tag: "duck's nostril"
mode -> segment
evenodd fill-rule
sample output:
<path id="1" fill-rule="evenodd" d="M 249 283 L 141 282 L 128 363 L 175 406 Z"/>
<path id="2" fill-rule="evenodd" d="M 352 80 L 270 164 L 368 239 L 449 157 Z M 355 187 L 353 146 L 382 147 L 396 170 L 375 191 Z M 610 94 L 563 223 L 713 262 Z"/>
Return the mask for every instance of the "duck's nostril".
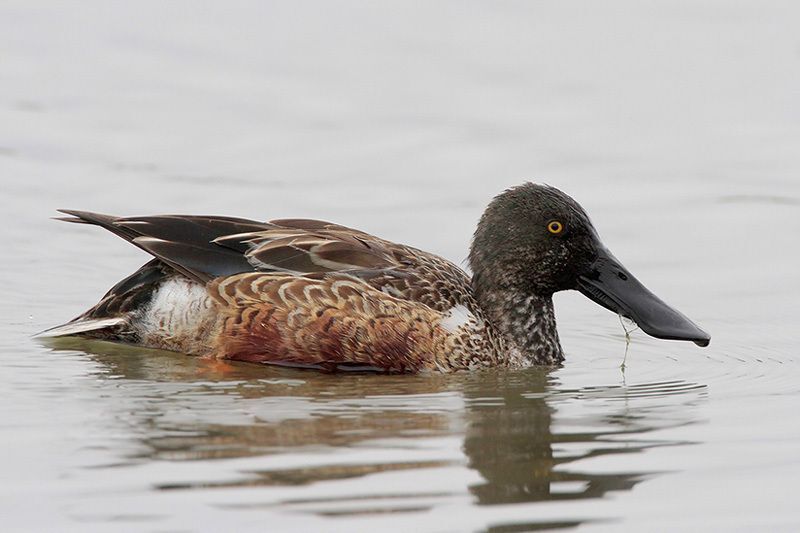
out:
<path id="1" fill-rule="evenodd" d="M 622 272 L 618 272 L 617 275 L 621 280 L 627 281 L 628 279 L 627 275 L 626 274 Z"/>

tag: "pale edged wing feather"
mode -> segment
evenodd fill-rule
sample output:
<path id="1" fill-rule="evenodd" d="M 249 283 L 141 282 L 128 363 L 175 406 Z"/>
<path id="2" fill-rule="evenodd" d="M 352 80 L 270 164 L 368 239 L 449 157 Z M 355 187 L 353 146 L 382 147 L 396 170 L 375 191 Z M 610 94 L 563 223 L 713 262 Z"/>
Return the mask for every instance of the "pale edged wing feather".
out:
<path id="1" fill-rule="evenodd" d="M 341 225 L 325 221 L 314 219 L 290 218 L 276 219 L 269 221 L 270 224 L 284 228 L 289 228 L 308 231 L 312 232 L 324 230 L 329 231 L 342 231 L 354 234 L 360 234 L 369 236 L 369 234 L 356 229 L 351 228 Z"/>
<path id="2" fill-rule="evenodd" d="M 288 231 L 283 229 L 261 232 L 258 237 L 252 236 L 248 241 L 251 248 L 244 254 L 250 262 L 262 270 L 273 270 L 306 274 L 319 272 L 385 269 L 399 266 L 389 249 L 381 243 L 377 241 L 371 243 L 343 230 L 325 230 L 310 232 L 303 230 Z"/>

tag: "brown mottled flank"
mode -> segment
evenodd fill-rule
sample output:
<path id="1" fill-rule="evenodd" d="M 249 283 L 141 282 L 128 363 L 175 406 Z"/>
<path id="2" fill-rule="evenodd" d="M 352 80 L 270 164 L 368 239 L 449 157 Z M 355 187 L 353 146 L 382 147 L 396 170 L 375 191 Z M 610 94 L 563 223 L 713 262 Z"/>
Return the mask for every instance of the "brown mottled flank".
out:
<path id="1" fill-rule="evenodd" d="M 216 343 L 218 356 L 225 358 L 256 362 L 273 361 L 291 364 L 320 365 L 354 364 L 394 371 L 416 371 L 424 369 L 450 369 L 450 364 L 444 356 L 455 340 L 439 324 L 442 315 L 427 307 L 393 297 L 374 289 L 359 279 L 344 275 L 336 275 L 315 279 L 282 275 L 248 273 L 211 282 L 209 290 L 220 307 L 222 318 L 221 332 Z"/>

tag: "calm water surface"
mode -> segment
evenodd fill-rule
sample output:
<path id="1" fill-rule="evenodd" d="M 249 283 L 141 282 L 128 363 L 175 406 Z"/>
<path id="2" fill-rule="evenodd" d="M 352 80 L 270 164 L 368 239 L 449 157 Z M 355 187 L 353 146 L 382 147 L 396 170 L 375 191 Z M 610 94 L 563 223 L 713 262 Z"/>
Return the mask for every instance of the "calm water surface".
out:
<path id="1" fill-rule="evenodd" d="M 800 355 L 798 345 L 800 239 L 800 8 L 796 2 L 736 3 L 706 0 L 681 2 L 352 3 L 226 3 L 211 8 L 192 3 L 4 2 L 0 11 L 0 209 L 3 213 L 0 324 L 0 507 L 4 531 L 526 531 L 563 528 L 594 530 L 797 531 L 800 527 Z M 655 292 L 703 325 L 714 338 L 709 349 L 633 335 L 624 372 L 625 336 L 617 318 L 575 293 L 557 295 L 556 305 L 567 361 L 562 368 L 428 376 L 330 375 L 242 364 L 216 365 L 189 356 L 79 340 L 32 341 L 30 335 L 81 313 L 111 285 L 147 260 L 142 253 L 98 229 L 49 221 L 59 207 L 133 215 L 169 212 L 229 214 L 260 219 L 300 216 L 330 219 L 463 261 L 476 220 L 492 195 L 527 178 L 548 182 L 570 193 L 586 207 L 607 244 Z"/>

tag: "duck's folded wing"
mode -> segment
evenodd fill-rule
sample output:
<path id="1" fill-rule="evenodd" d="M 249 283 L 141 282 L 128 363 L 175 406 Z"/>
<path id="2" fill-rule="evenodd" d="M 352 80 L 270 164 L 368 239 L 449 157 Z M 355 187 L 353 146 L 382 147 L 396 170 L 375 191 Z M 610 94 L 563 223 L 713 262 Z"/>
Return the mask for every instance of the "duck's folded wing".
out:
<path id="1" fill-rule="evenodd" d="M 357 230 L 321 221 L 301 219 L 270 220 L 274 228 L 262 231 L 221 237 L 213 241 L 219 245 L 240 250 L 255 269 L 303 276 L 342 273 L 361 279 L 375 288 L 398 298 L 422 303 L 436 310 L 444 311 L 471 298 L 468 277 L 465 272 L 450 262 L 436 255 L 385 240 Z"/>
<path id="2" fill-rule="evenodd" d="M 351 228 L 323 221 L 306 219 L 285 219 L 262 222 L 232 217 L 169 215 L 134 217 L 117 217 L 82 211 L 63 210 L 72 217 L 63 220 L 97 225 L 105 228 L 151 254 L 169 267 L 198 282 L 206 283 L 213 279 L 248 272 L 275 272 L 297 276 L 322 276 L 334 273 L 343 273 L 360 279 L 377 289 L 398 298 L 423 303 L 435 310 L 446 310 L 457 304 L 469 304 L 469 279 L 461 269 L 436 255 L 391 242 Z"/>

